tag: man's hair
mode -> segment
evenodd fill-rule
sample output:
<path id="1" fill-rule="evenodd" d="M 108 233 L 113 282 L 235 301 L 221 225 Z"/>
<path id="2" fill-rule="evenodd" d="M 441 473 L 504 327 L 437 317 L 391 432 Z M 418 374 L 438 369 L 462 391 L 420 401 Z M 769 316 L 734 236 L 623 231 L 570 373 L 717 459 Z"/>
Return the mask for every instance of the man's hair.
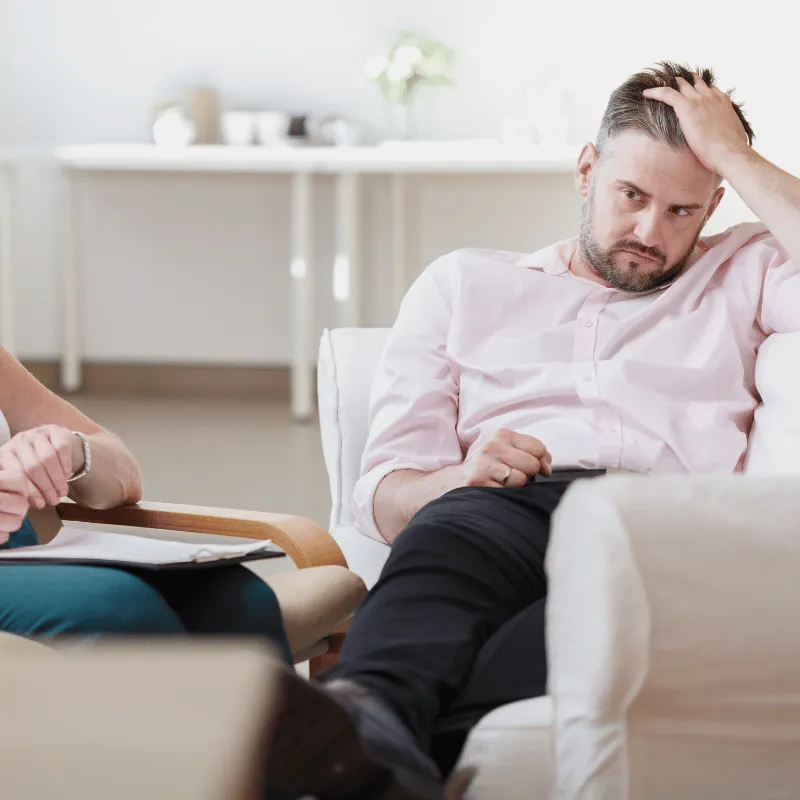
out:
<path id="1" fill-rule="evenodd" d="M 687 145 L 674 109 L 666 103 L 645 98 L 642 91 L 649 88 L 666 87 L 680 90 L 676 78 L 681 77 L 694 86 L 694 76 L 689 66 L 664 61 L 651 68 L 635 74 L 618 87 L 611 95 L 598 133 L 596 146 L 601 158 L 610 139 L 625 130 L 639 130 L 677 150 Z M 754 133 L 742 110 L 742 105 L 734 102 L 733 106 L 746 132 L 749 144 L 753 145 Z M 712 69 L 698 68 L 695 72 L 710 86 L 715 85 L 715 77 Z"/>

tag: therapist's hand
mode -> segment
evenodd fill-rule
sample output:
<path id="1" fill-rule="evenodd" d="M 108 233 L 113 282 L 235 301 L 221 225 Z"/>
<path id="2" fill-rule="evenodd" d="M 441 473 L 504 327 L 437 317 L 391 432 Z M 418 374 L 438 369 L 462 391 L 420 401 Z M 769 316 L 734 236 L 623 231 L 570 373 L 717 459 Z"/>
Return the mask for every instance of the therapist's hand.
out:
<path id="1" fill-rule="evenodd" d="M 19 471 L 0 469 L 0 544 L 6 543 L 10 533 L 18 530 L 21 526 L 29 508 L 27 488 L 28 479 Z"/>
<path id="2" fill-rule="evenodd" d="M 82 466 L 83 450 L 80 440 L 71 430 L 55 425 L 45 425 L 20 432 L 0 448 L 0 470 L 20 472 L 27 478 L 27 498 L 30 506 L 40 509 L 47 505 L 54 506 L 68 493 L 67 480 Z"/>

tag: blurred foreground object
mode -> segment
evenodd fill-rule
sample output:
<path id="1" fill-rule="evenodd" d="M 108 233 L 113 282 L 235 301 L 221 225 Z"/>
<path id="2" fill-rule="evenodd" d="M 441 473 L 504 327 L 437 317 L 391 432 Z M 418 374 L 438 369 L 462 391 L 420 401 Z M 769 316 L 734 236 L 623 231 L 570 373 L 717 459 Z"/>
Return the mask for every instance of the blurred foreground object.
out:
<path id="1" fill-rule="evenodd" d="M 60 657 L 33 643 L 17 639 L 18 646 L 0 645 L 0 668 L 5 689 L 0 694 L 0 785 L 3 797 L 25 800 L 48 798 L 86 798 L 198 800 L 243 800 L 258 797 L 261 757 L 264 749 L 279 666 L 267 649 L 257 645 L 210 643 L 164 643 L 99 645 Z"/>

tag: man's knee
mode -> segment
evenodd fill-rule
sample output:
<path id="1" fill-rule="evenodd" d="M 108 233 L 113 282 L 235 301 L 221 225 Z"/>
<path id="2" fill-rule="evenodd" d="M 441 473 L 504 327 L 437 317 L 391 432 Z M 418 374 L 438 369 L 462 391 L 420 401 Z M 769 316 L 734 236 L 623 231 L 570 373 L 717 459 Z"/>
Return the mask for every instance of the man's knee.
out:
<path id="1" fill-rule="evenodd" d="M 477 487 L 467 487 L 454 490 L 430 502 L 417 512 L 403 532 L 399 535 L 393 544 L 393 551 L 421 550 L 448 550 L 454 542 L 483 536 L 487 527 L 487 518 L 484 513 L 487 501 L 492 502 L 485 491 Z"/>

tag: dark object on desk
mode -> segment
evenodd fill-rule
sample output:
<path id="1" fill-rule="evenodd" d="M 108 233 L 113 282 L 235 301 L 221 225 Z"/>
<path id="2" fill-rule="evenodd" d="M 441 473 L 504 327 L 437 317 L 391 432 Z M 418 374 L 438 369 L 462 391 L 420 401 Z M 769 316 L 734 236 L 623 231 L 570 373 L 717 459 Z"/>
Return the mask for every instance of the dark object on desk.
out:
<path id="1" fill-rule="evenodd" d="M 304 139 L 308 138 L 308 129 L 307 116 L 303 115 L 291 117 L 287 134 L 289 139 Z"/>

